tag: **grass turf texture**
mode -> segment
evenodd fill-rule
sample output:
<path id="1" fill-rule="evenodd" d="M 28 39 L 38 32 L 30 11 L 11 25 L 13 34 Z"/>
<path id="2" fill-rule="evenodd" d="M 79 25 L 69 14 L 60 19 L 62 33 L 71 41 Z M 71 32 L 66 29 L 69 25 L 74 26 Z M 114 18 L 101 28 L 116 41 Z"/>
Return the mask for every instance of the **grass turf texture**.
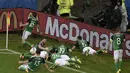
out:
<path id="1" fill-rule="evenodd" d="M 76 56 L 80 58 L 83 64 L 82 64 L 80 69 L 78 69 L 78 70 L 88 73 L 116 73 L 115 70 L 115 68 L 113 60 L 113 56 L 108 54 L 103 54 L 99 55 L 89 56 L 87 57 L 82 55 L 80 50 L 76 49 L 72 54 L 74 56 Z M 19 55 L 13 54 L 0 54 L 0 73 L 25 73 L 24 71 L 20 71 L 16 68 L 20 65 L 18 63 L 19 57 Z M 9 32 L 9 49 L 23 53 L 25 53 L 29 51 L 30 47 L 27 46 L 23 47 L 21 45 L 21 34 L 18 33 L 20 32 Z M 122 73 L 129 73 L 130 71 L 130 67 L 129 69 L 130 64 L 130 60 L 128 59 L 124 59 L 123 62 Z M 30 37 L 29 35 L 28 41 L 34 44 L 38 43 L 43 37 L 35 35 L 31 35 Z M 80 73 L 78 72 L 77 72 L 70 70 L 60 67 L 58 67 L 56 68 L 54 73 Z M 5 40 L 6 36 L 5 33 L 0 33 L 0 48 L 5 48 Z M 48 46 L 52 45 L 53 44 L 58 45 L 62 43 L 65 43 L 60 41 L 59 41 L 55 39 L 53 39 L 47 38 L 48 43 L 47 41 Z M 49 71 L 45 70 L 45 68 L 41 66 L 36 72 L 29 72 L 32 73 L 49 73 Z M 68 47 L 72 47 L 72 45 L 67 45 Z M 72 66 L 71 68 L 73 68 Z M 50 64 L 49 65 L 50 67 Z"/>

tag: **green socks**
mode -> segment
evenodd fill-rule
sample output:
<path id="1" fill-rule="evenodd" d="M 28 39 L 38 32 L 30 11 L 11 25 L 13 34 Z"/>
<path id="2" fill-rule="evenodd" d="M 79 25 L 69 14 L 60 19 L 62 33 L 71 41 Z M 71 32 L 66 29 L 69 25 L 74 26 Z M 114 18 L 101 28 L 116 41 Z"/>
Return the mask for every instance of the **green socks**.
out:
<path id="1" fill-rule="evenodd" d="M 30 48 L 32 44 L 26 41 L 25 40 L 24 44 L 30 46 Z"/>
<path id="2" fill-rule="evenodd" d="M 117 71 L 119 70 L 119 62 L 115 63 L 116 72 Z"/>
<path id="3" fill-rule="evenodd" d="M 121 69 L 122 63 L 122 61 L 119 61 L 119 69 Z"/>

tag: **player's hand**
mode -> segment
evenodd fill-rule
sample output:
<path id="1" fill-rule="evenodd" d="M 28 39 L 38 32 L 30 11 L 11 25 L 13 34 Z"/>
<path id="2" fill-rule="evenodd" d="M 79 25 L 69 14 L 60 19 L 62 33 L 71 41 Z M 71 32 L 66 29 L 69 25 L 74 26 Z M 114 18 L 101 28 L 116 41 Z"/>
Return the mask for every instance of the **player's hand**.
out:
<path id="1" fill-rule="evenodd" d="M 22 22 L 18 23 L 20 24 L 20 27 L 22 27 Z"/>
<path id="2" fill-rule="evenodd" d="M 54 70 L 49 70 L 50 72 L 54 72 Z"/>

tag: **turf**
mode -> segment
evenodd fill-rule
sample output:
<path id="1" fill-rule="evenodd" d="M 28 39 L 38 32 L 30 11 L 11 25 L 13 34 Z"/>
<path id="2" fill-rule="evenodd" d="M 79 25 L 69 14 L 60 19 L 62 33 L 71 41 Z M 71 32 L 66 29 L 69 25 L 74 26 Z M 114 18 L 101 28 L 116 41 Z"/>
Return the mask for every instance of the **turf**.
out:
<path id="1" fill-rule="evenodd" d="M 80 58 L 83 64 L 82 64 L 80 69 L 76 69 L 78 70 L 88 73 L 116 73 L 115 70 L 113 59 L 113 56 L 109 54 L 103 54 L 99 55 L 87 56 L 87 57 L 82 55 L 80 50 L 76 49 L 72 54 L 74 56 L 76 56 Z M 25 73 L 24 71 L 20 71 L 17 69 L 19 65 L 18 63 L 19 59 L 19 55 L 15 54 L 0 54 L 0 73 Z M 20 52 L 21 53 L 25 53 L 29 51 L 30 47 L 26 46 L 24 48 L 21 44 L 21 33 L 17 32 L 9 32 L 9 49 Z M 123 60 L 122 73 L 129 73 L 130 71 L 130 67 L 129 69 L 130 64 L 130 60 L 129 59 L 125 59 Z M 74 71 L 67 69 L 66 69 L 62 67 L 58 67 L 56 68 L 54 73 L 80 73 L 75 71 Z M 28 40 L 30 42 L 34 44 L 38 43 L 43 37 L 35 35 L 31 35 Z M 56 40 L 57 39 L 53 39 L 47 38 L 47 42 L 48 46 L 51 46 L 53 44 L 58 45 L 62 43 L 64 43 L 64 42 Z M 5 48 L 5 37 L 6 37 L 5 33 L 0 33 L 0 48 Z M 34 72 L 29 72 L 32 73 L 49 73 L 45 68 L 41 66 L 38 70 Z M 67 45 L 69 48 L 73 46 L 71 45 Z M 75 69 L 77 68 L 72 67 L 70 67 Z M 4 50 L 3 52 L 5 52 Z M 50 64 L 49 65 L 50 67 Z"/>

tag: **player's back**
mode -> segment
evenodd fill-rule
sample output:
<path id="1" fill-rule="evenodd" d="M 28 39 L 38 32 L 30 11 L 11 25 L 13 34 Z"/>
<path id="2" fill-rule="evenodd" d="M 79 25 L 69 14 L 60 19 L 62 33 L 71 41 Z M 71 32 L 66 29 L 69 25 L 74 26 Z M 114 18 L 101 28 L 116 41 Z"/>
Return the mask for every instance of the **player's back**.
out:
<path id="1" fill-rule="evenodd" d="M 51 53 L 51 59 L 53 62 L 57 59 L 61 57 L 61 55 L 57 53 L 53 53 L 52 55 Z"/>
<path id="2" fill-rule="evenodd" d="M 64 55 L 67 54 L 67 47 L 66 47 L 63 45 L 62 45 L 58 47 L 58 52 L 60 55 Z"/>
<path id="3" fill-rule="evenodd" d="M 86 42 L 88 41 L 82 40 L 78 40 L 77 43 L 78 43 L 78 47 L 81 49 L 84 49 L 82 48 L 86 47 L 90 45 Z"/>
<path id="4" fill-rule="evenodd" d="M 120 33 L 115 33 L 112 37 L 113 42 L 113 46 L 114 50 L 122 49 L 123 48 L 123 44 L 122 46 L 124 40 L 124 36 L 125 38 L 124 34 Z"/>
<path id="5" fill-rule="evenodd" d="M 30 59 L 28 64 L 31 70 L 33 70 L 33 71 L 37 69 L 38 67 L 39 66 L 43 63 L 45 63 L 44 59 L 39 56 L 35 56 Z"/>
<path id="6" fill-rule="evenodd" d="M 28 20 L 29 24 L 26 26 L 26 30 L 31 32 L 36 24 L 38 24 L 38 22 L 36 18 L 31 16 L 31 18 L 30 16 Z"/>

